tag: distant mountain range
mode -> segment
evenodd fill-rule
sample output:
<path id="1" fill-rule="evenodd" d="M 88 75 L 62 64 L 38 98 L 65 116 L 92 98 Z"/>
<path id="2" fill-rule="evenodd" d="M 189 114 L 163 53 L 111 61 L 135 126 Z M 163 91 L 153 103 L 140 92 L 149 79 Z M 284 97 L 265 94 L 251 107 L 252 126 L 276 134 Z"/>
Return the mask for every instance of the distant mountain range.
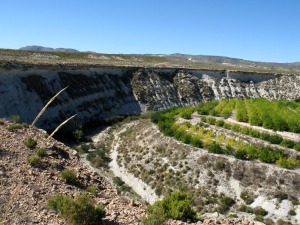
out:
<path id="1" fill-rule="evenodd" d="M 155 56 L 164 57 L 174 62 L 184 62 L 197 63 L 214 64 L 231 65 L 245 67 L 269 67 L 287 69 L 293 69 L 300 70 L 300 62 L 287 63 L 265 62 L 259 62 L 228 57 L 220 56 L 198 55 L 193 55 L 177 53 L 173 54 L 133 54 L 136 56 Z M 75 53 L 79 53 L 80 51 L 70 48 L 55 48 L 47 47 L 32 45 L 33 46 L 28 46 L 20 48 L 20 50 L 40 51 L 49 52 L 60 52 Z M 90 53 L 97 54 L 99 53 L 87 51 L 81 53 Z M 127 54 L 117 54 L 121 57 Z"/>
<path id="2" fill-rule="evenodd" d="M 75 49 L 69 48 L 53 48 L 40 46 L 32 45 L 33 46 L 28 46 L 20 48 L 20 50 L 24 50 L 37 51 L 41 51 L 58 52 L 81 52 Z"/>

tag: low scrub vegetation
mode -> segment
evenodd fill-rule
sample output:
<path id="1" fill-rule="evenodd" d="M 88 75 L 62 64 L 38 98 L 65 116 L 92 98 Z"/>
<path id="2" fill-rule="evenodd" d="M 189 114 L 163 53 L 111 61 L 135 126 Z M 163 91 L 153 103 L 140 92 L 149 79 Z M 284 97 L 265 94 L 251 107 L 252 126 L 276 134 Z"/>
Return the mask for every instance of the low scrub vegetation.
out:
<path id="1" fill-rule="evenodd" d="M 147 210 L 147 214 L 143 219 L 142 224 L 147 225 L 159 225 L 163 224 L 167 219 L 188 220 L 186 219 L 192 220 L 196 218 L 196 214 L 194 210 L 192 209 L 190 196 L 189 196 L 184 192 L 175 192 L 170 195 L 171 196 L 165 197 L 159 201 L 155 202 L 152 206 L 148 206 Z"/>
<path id="2" fill-rule="evenodd" d="M 55 211 L 71 225 L 94 225 L 101 224 L 102 218 L 105 217 L 105 210 L 102 205 L 94 206 L 91 199 L 88 195 L 84 194 L 80 195 L 75 199 L 72 198 L 66 195 L 57 194 L 48 200 L 48 206 Z"/>
<path id="3" fill-rule="evenodd" d="M 36 147 L 37 145 L 37 141 L 31 137 L 28 137 L 28 138 L 24 140 L 24 142 L 25 146 L 32 149 Z"/>
<path id="4" fill-rule="evenodd" d="M 64 169 L 61 173 L 61 176 L 63 179 L 67 184 L 78 185 L 79 183 L 79 182 L 77 178 L 76 173 L 73 171 L 68 169 Z"/>

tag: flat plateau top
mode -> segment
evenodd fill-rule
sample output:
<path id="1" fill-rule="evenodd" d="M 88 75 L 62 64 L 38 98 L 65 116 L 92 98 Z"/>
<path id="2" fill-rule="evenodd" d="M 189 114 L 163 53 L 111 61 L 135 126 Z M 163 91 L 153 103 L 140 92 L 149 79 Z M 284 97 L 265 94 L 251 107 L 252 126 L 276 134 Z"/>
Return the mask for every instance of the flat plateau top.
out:
<path id="1" fill-rule="evenodd" d="M 111 66 L 116 67 L 136 67 L 159 68 L 177 68 L 194 69 L 217 70 L 226 70 L 265 73 L 288 74 L 300 74 L 300 63 L 270 63 L 249 61 L 225 57 L 213 56 L 195 56 L 178 54 L 168 55 L 154 55 L 146 54 L 142 55 L 134 54 L 107 54 L 88 52 L 50 52 L 36 51 L 22 50 L 0 49 L 0 69 L 27 69 L 58 69 L 85 69 L 95 67 Z"/>

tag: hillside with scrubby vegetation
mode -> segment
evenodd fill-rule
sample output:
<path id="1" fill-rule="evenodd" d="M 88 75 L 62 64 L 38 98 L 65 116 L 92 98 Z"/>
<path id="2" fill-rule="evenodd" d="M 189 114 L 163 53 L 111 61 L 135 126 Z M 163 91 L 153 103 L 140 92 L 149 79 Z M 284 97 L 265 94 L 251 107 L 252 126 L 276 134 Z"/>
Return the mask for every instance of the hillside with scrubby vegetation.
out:
<path id="1" fill-rule="evenodd" d="M 250 218 L 270 224 L 285 221 L 297 223 L 299 216 L 299 198 L 300 160 L 299 143 L 300 137 L 297 131 L 299 125 L 297 112 L 300 108 L 300 103 L 293 101 L 271 101 L 264 99 L 227 99 L 223 100 L 217 100 L 190 107 L 177 107 L 153 113 L 151 119 L 143 118 L 113 127 L 108 134 L 113 155 L 112 160 L 119 166 L 118 170 L 125 179 L 129 178 L 127 184 L 133 188 L 137 193 L 141 193 L 148 198 L 157 200 L 163 196 L 167 196 L 179 190 L 184 190 L 190 197 L 190 203 L 196 218 L 205 218 L 216 212 L 229 216 Z M 160 203 L 148 211 L 155 212 Z M 136 179 L 135 184 L 130 183 L 131 179 Z M 145 183 L 144 189 L 137 186 Z M 269 110 L 261 112 L 260 108 Z M 256 124 L 257 120 L 262 122 Z M 149 220 L 154 217 L 149 216 Z"/>

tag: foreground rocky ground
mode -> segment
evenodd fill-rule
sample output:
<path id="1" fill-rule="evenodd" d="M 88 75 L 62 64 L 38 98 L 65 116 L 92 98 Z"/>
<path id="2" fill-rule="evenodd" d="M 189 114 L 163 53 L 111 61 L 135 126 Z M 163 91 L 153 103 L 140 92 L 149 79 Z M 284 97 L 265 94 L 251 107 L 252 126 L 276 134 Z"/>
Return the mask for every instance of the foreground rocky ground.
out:
<path id="1" fill-rule="evenodd" d="M 107 215 L 102 224 L 138 224 L 144 212 L 144 206 L 126 197 L 119 197 L 115 188 L 100 175 L 89 171 L 86 166 L 80 163 L 76 152 L 57 141 L 53 139 L 46 141 L 46 132 L 31 127 L 18 129 L 12 132 L 6 129 L 14 124 L 6 121 L 0 128 L 0 169 L 1 181 L 0 209 L 1 215 L 5 214 L 7 208 L 7 224 L 67 224 L 47 207 L 47 200 L 52 196 L 58 193 L 66 194 L 73 197 L 85 192 L 87 187 L 91 186 L 95 186 L 100 190 L 96 196 L 92 196 L 96 204 L 104 204 Z M 36 168 L 30 166 L 27 162 L 27 158 L 31 155 L 33 151 L 25 146 L 23 142 L 27 137 L 33 137 L 38 143 L 37 147 L 45 147 L 48 155 L 43 159 L 41 164 Z M 67 168 L 76 171 L 78 177 L 81 185 L 80 188 L 66 184 L 61 177 L 60 172 L 60 168 Z M 11 206 L 8 202 L 13 195 L 15 195 Z M 58 168 L 52 168 L 55 162 Z"/>
<path id="2" fill-rule="evenodd" d="M 12 225 L 15 224 L 46 224 L 59 225 L 67 224 L 56 213 L 47 207 L 47 200 L 52 196 L 58 193 L 65 194 L 74 197 L 86 192 L 87 187 L 94 186 L 98 188 L 99 192 L 95 195 L 90 194 L 96 204 L 104 204 L 106 211 L 106 216 L 101 224 L 119 225 L 117 224 L 141 224 L 141 219 L 145 212 L 145 206 L 140 203 L 126 197 L 118 195 L 115 187 L 105 178 L 101 175 L 89 170 L 87 166 L 80 162 L 77 153 L 63 144 L 53 139 L 46 140 L 47 135 L 45 132 L 34 127 L 17 127 L 15 123 L 1 120 L 0 131 L 0 183 L 1 187 L 0 192 L 0 223 Z M 35 167 L 30 166 L 27 161 L 28 157 L 32 155 L 34 150 L 25 146 L 24 141 L 30 137 L 34 138 L 37 142 L 37 148 L 45 148 L 47 153 L 40 163 Z M 197 222 L 197 224 L 259 224 L 261 223 L 238 219 L 205 219 L 207 220 Z M 66 184 L 62 178 L 60 173 L 63 168 L 71 169 L 75 171 L 80 182 L 79 187 Z M 187 223 L 176 221 L 168 221 L 168 225 L 182 225 Z"/>

